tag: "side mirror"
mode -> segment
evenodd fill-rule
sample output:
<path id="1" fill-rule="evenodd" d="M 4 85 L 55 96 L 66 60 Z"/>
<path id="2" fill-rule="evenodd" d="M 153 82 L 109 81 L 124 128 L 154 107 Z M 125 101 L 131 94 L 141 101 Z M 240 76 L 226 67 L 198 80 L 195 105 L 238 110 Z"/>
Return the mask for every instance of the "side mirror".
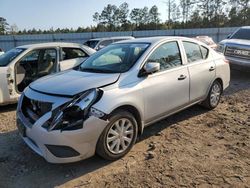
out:
<path id="1" fill-rule="evenodd" d="M 148 75 L 159 71 L 160 69 L 160 63 L 156 62 L 149 62 L 145 65 L 144 65 L 143 69 L 140 71 L 139 76 L 140 77 Z"/>

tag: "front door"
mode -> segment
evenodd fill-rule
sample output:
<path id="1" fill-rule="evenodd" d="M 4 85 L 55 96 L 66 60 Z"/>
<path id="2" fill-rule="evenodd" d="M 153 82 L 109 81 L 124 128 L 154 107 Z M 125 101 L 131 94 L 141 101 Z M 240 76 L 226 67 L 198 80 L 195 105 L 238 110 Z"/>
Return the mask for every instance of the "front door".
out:
<path id="1" fill-rule="evenodd" d="M 187 65 L 183 65 L 178 43 L 176 41 L 172 41 L 161 45 L 151 54 L 146 63 L 151 62 L 156 62 L 160 63 L 160 71 L 156 73 L 149 75 L 142 83 L 145 102 L 145 114 L 146 124 L 150 122 L 166 115 L 189 103 L 189 75 Z"/>

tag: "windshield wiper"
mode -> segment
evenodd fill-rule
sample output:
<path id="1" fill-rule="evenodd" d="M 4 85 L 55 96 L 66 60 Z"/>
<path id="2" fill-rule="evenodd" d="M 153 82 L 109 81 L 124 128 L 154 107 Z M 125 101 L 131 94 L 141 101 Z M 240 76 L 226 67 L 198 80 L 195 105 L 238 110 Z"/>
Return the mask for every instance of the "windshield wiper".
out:
<path id="1" fill-rule="evenodd" d="M 81 68 L 80 70 L 84 72 L 88 72 L 101 73 L 117 73 L 111 70 L 106 69 L 102 69 L 88 68 Z"/>

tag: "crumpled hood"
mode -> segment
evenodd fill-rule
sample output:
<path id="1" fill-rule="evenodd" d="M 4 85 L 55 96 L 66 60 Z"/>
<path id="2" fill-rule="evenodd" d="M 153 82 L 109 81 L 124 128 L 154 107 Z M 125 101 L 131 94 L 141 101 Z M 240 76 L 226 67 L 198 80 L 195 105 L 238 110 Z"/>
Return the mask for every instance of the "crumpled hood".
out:
<path id="1" fill-rule="evenodd" d="M 234 45 L 238 46 L 242 45 L 240 46 L 244 45 L 245 46 L 250 46 L 250 41 L 249 40 L 235 39 L 224 39 L 226 40 L 222 40 L 220 43 L 220 44 L 224 44 L 228 46 L 228 45 L 232 46 L 230 45 L 234 46 Z"/>
<path id="2" fill-rule="evenodd" d="M 69 96 L 73 96 L 77 94 L 85 91 L 92 88 L 102 87 L 102 86 L 114 83 L 118 80 L 120 74 L 118 73 L 113 74 L 93 73 L 77 71 L 73 70 L 70 70 L 47 76 L 37 80 L 30 85 L 30 89 L 31 88 L 39 92 L 50 94 L 61 95 Z"/>

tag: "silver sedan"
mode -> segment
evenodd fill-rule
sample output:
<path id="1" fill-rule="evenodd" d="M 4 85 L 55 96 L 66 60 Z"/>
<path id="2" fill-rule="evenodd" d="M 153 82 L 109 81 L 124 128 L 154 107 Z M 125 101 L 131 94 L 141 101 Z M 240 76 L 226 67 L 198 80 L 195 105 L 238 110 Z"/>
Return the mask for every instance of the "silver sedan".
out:
<path id="1" fill-rule="evenodd" d="M 106 159 L 113 160 L 121 158 L 130 150 L 145 127 L 168 116 L 198 103 L 210 109 L 215 108 L 219 103 L 223 90 L 229 86 L 230 76 L 229 64 L 225 58 L 206 45 L 196 40 L 182 37 L 152 37 L 119 42 L 111 45 L 97 52 L 85 61 L 78 70 L 67 71 L 42 78 L 32 83 L 23 93 L 19 100 L 17 112 L 17 126 L 22 137 L 28 146 L 51 163 L 66 163 L 81 160 L 92 156 L 96 153 Z"/>

